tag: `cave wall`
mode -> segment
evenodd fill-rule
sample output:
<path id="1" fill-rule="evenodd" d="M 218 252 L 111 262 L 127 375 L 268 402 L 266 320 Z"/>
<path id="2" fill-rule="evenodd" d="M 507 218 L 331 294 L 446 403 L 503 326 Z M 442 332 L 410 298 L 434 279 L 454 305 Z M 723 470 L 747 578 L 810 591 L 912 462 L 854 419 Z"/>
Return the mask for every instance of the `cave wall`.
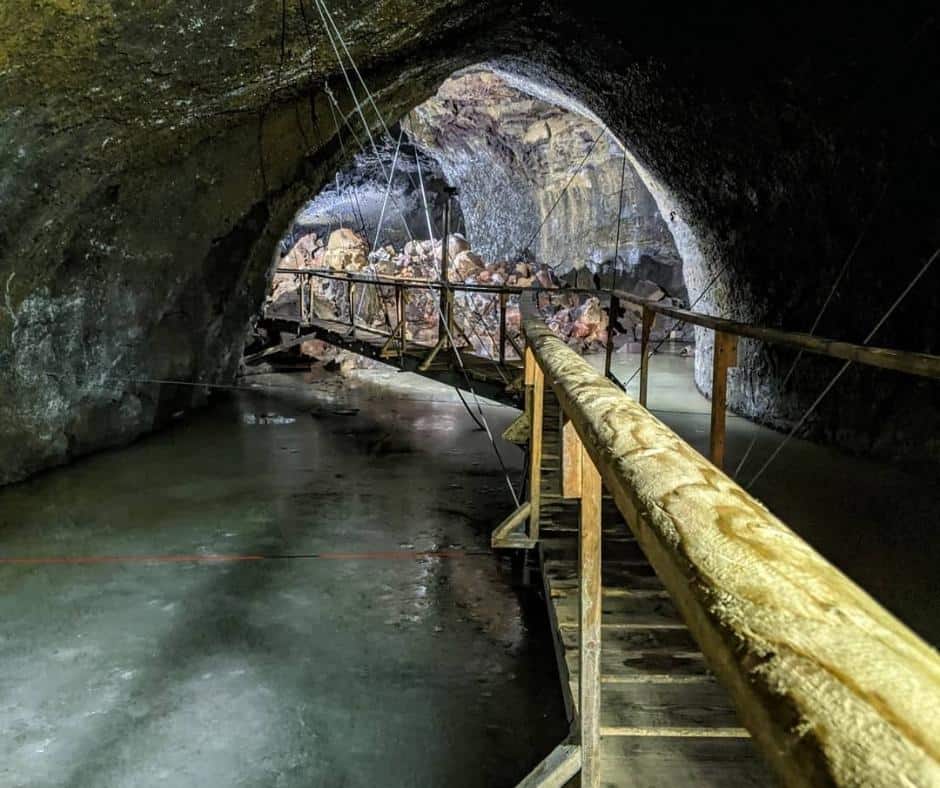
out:
<path id="1" fill-rule="evenodd" d="M 272 251 L 300 203 L 343 164 L 323 90 L 326 77 L 347 114 L 352 107 L 321 26 L 307 5 L 309 37 L 298 5 L 261 0 L 246 6 L 186 2 L 148 4 L 7 0 L 0 9 L 0 478 L 5 483 L 91 450 L 131 440 L 203 396 L 198 389 L 133 381 L 173 375 L 204 381 L 230 380 L 248 319 L 263 299 Z M 940 241 L 940 152 L 932 118 L 940 114 L 936 10 L 916 2 L 889 11 L 847 4 L 766 7 L 707 2 L 687 11 L 644 2 L 624 8 L 605 3 L 344 1 L 330 5 L 387 118 L 399 117 L 428 97 L 455 70 L 489 59 L 507 72 L 562 90 L 605 122 L 670 201 L 669 223 L 687 231 L 699 256 L 697 286 L 716 273 L 719 283 L 699 305 L 729 317 L 806 330 L 836 272 L 854 248 L 852 264 L 819 332 L 857 342 Z M 937 383 L 855 369 L 824 404 L 808 433 L 857 449 L 924 462 L 940 456 Z M 833 370 L 828 362 L 808 359 L 786 389 L 781 382 L 789 356 L 746 343 L 732 381 L 731 407 L 782 426 L 813 398 Z M 876 338 L 880 344 L 930 352 L 940 349 L 937 273 L 934 269 Z M 698 358 L 699 382 L 707 390 L 707 350 Z"/>
<path id="2" fill-rule="evenodd" d="M 350 227 L 367 239 L 371 248 L 390 245 L 400 250 L 408 240 L 427 239 L 429 235 L 429 218 L 432 233 L 436 239 L 441 235 L 440 219 L 447 198 L 445 190 L 448 184 L 437 161 L 416 148 L 403 136 L 400 146 L 387 137 L 378 144 L 376 152 L 355 155 L 352 163 L 344 168 L 302 207 L 281 243 L 282 252 L 286 253 L 301 235 L 314 232 L 321 238 L 327 238 L 332 230 L 338 227 Z M 458 202 L 452 204 L 452 227 L 460 226 L 462 219 Z M 397 137 L 398 132 L 392 127 L 390 136 Z M 421 169 L 419 178 L 418 159 Z"/>
<path id="3" fill-rule="evenodd" d="M 433 96 L 410 112 L 405 127 L 427 153 L 438 161 L 448 180 L 459 188 L 469 242 L 488 260 L 512 260 L 527 251 L 539 262 L 549 264 L 559 275 L 586 266 L 594 270 L 617 257 L 620 269 L 635 269 L 644 255 L 670 266 L 682 267 L 670 233 L 650 193 L 629 162 L 625 166 L 622 146 L 593 119 L 528 93 L 487 68 L 471 67 L 447 79 Z M 624 181 L 621 207 L 621 175 Z"/>
<path id="4" fill-rule="evenodd" d="M 795 330 L 808 330 L 846 258 L 852 261 L 817 332 L 859 343 L 940 244 L 940 143 L 932 119 L 940 109 L 940 91 L 930 77 L 939 65 L 937 8 L 925 3 L 907 4 L 896 13 L 846 4 L 771 6 L 708 3 L 672 16 L 646 3 L 631 7 L 629 28 L 613 5 L 553 3 L 525 58 L 507 58 L 506 68 L 534 82 L 555 85 L 610 125 L 665 196 L 661 210 L 688 238 L 701 264 L 685 266 L 692 300 L 714 276 L 717 282 L 697 307 L 715 314 Z M 940 383 L 854 366 L 801 430 L 804 435 L 859 451 L 922 465 L 940 462 Z M 731 409 L 784 430 L 790 427 L 835 373 L 840 362 L 805 356 L 789 384 L 782 384 L 794 354 L 745 340 L 728 384 Z M 873 344 L 936 353 L 940 350 L 940 272 L 934 267 L 875 338 Z M 698 332 L 695 381 L 703 392 L 710 394 L 711 332 Z"/>
<path id="5" fill-rule="evenodd" d="M 346 163 L 325 90 L 327 79 L 344 116 L 352 116 L 354 106 L 324 34 L 309 17 L 310 38 L 298 6 L 286 7 L 283 63 L 281 53 L 281 3 L 261 0 L 248 8 L 201 3 L 106 4 L 78 1 L 59 5 L 13 0 L 0 7 L 0 366 L 0 483 L 14 481 L 92 450 L 126 443 L 206 400 L 205 388 L 148 382 L 156 380 L 231 382 L 250 319 L 264 298 L 275 248 L 299 206 Z M 434 36 L 422 36 L 422 56 L 407 55 L 420 31 L 431 27 L 442 41 L 466 20 L 469 6 L 386 2 L 357 6 L 371 27 L 356 43 L 359 56 L 380 44 L 385 58 L 416 61 L 418 68 L 406 75 L 387 61 L 367 73 L 389 118 L 400 115 L 425 98 L 446 75 L 467 62 L 459 47 L 434 48 Z M 340 25 L 346 10 L 333 9 Z"/>

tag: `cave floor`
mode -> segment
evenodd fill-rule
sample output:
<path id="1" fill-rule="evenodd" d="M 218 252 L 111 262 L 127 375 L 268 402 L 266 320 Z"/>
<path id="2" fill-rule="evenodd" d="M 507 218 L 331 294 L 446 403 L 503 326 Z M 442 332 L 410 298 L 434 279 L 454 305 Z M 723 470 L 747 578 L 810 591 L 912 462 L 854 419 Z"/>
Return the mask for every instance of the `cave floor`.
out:
<path id="1" fill-rule="evenodd" d="M 940 479 L 912 469 L 854 456 L 837 449 L 794 438 L 749 491 L 766 504 L 784 522 L 933 646 L 940 646 L 940 531 L 934 526 L 940 503 Z M 693 385 L 693 358 L 662 354 L 652 357 L 647 403 L 652 412 L 704 455 L 708 453 L 710 425 L 710 403 Z M 737 481 L 747 484 L 785 435 L 729 413 L 727 419 L 726 471 L 733 474 L 753 437 L 758 439 Z M 611 370 L 625 382 L 639 366 L 639 354 L 616 353 Z M 628 394 L 638 397 L 639 377 L 628 386 Z M 603 355 L 589 357 L 596 369 L 603 370 Z"/>
<path id="2" fill-rule="evenodd" d="M 565 736 L 567 726 L 543 603 L 513 582 L 511 567 L 488 552 L 489 531 L 513 506 L 485 436 L 475 429 L 459 405 L 313 388 L 300 393 L 289 389 L 236 395 L 124 450 L 101 454 L 0 492 L 0 730 L 0 784 L 7 786 L 512 786 Z M 496 430 L 515 416 L 509 408 L 487 407 Z M 503 452 L 518 476 L 522 453 L 504 443 Z"/>

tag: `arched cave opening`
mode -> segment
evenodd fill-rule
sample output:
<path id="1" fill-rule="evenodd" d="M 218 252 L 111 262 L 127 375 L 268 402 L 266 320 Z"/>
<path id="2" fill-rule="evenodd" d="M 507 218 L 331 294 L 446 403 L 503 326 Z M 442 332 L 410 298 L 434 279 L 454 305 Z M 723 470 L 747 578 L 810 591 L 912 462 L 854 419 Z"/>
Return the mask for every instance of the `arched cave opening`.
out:
<path id="1" fill-rule="evenodd" d="M 435 93 L 396 122 L 369 147 L 360 136 L 353 159 L 298 211 L 275 251 L 274 274 L 261 314 L 275 320 L 295 319 L 305 296 L 293 271 L 313 270 L 429 281 L 439 280 L 444 204 L 450 200 L 449 282 L 469 285 L 577 289 L 566 297 L 545 298 L 542 308 L 549 325 L 579 353 L 604 353 L 609 331 L 618 360 L 639 350 L 641 331 L 640 309 L 629 305 L 612 316 L 606 292 L 614 289 L 683 309 L 691 305 L 683 267 L 693 269 L 692 280 L 700 284 L 700 258 L 687 230 L 679 237 L 691 261 L 685 267 L 670 225 L 678 223 L 675 209 L 664 220 L 659 203 L 668 192 L 643 169 L 600 121 L 569 95 L 482 63 L 448 76 Z M 500 312 L 495 294 L 460 292 L 457 298 L 457 326 L 472 354 L 497 359 Z M 392 330 L 390 290 L 364 287 L 354 309 L 359 326 Z M 649 333 L 659 352 L 692 355 L 694 328 L 658 314 Z M 437 297 L 430 291 L 409 307 L 407 337 L 431 346 L 438 337 L 438 316 L 430 302 Z M 312 305 L 320 318 L 349 320 L 346 286 L 322 279 L 311 292 Z M 275 325 L 250 336 L 245 355 L 255 359 L 264 348 L 289 339 Z M 509 294 L 507 306 L 512 358 L 521 344 L 518 294 Z M 312 341 L 291 345 L 293 354 L 326 354 L 335 366 L 337 351 Z M 349 366 L 358 362 L 345 354 Z"/>

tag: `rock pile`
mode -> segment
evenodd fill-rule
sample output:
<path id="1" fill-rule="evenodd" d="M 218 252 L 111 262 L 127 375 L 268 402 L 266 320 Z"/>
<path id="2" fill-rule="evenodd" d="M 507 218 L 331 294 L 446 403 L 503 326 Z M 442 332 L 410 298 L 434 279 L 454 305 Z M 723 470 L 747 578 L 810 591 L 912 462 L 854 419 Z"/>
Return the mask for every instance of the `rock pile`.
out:
<path id="1" fill-rule="evenodd" d="M 411 240 L 400 251 L 388 245 L 369 252 L 366 240 L 348 227 L 333 231 L 326 242 L 312 233 L 300 238 L 279 264 L 279 268 L 304 269 L 327 269 L 433 282 L 440 278 L 441 241 Z M 456 233 L 448 239 L 448 280 L 455 283 L 559 289 L 559 283 L 548 266 L 510 261 L 488 262 L 470 248 L 468 240 Z M 579 353 L 602 350 L 607 340 L 608 316 L 599 299 L 560 291 L 550 298 L 542 298 L 542 311 L 548 325 Z M 499 312 L 498 298 L 494 293 L 455 291 L 455 321 L 460 340 L 468 340 L 476 354 L 498 357 Z M 437 340 L 439 317 L 439 293 L 434 289 L 408 288 L 406 304 L 406 329 L 409 340 L 430 344 Z M 357 324 L 388 330 L 397 322 L 393 288 L 360 286 L 356 288 L 353 307 Z M 314 277 L 312 291 L 315 313 L 322 318 L 349 321 L 347 283 Z M 286 316 L 298 315 L 298 284 L 295 275 L 279 272 L 274 278 L 266 312 Z M 517 295 L 507 300 L 507 333 L 518 344 L 522 326 Z M 506 347 L 509 358 L 515 355 L 510 347 Z"/>

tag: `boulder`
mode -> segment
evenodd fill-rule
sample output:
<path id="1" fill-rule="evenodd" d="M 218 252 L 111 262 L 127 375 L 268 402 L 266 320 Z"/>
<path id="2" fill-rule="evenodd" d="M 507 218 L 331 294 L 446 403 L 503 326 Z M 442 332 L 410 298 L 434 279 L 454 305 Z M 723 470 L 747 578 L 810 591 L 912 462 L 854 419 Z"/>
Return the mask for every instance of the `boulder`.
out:
<path id="1" fill-rule="evenodd" d="M 593 272 L 586 268 L 581 268 L 577 270 L 575 281 L 575 287 L 579 289 L 589 290 L 596 289 L 595 281 Z"/>
<path id="2" fill-rule="evenodd" d="M 464 236 L 458 233 L 453 233 L 449 235 L 448 246 L 448 255 L 449 259 L 454 259 L 461 253 L 470 250 L 471 246 Z"/>
<path id="3" fill-rule="evenodd" d="M 475 253 L 468 250 L 463 250 L 453 257 L 449 267 L 449 272 L 456 280 L 465 281 L 468 277 L 478 275 L 481 270 L 484 270 L 484 262 L 482 258 Z"/>
<path id="4" fill-rule="evenodd" d="M 470 250 L 470 245 L 463 235 L 457 233 L 453 233 L 449 235 L 448 252 L 448 259 L 453 260 L 461 253 Z M 440 261 L 441 257 L 441 251 L 442 245 L 440 240 L 433 243 L 433 256 L 435 260 Z M 428 244 L 431 242 L 420 242 L 423 244 Z"/>
<path id="5" fill-rule="evenodd" d="M 535 278 L 536 278 L 538 285 L 544 288 L 553 288 L 555 285 L 548 270 L 546 268 L 538 271 Z"/>
<path id="6" fill-rule="evenodd" d="M 360 271 L 367 265 L 368 245 L 359 235 L 349 228 L 341 228 L 331 233 L 324 258 L 325 265 L 334 270 Z"/>
<path id="7" fill-rule="evenodd" d="M 633 294 L 646 299 L 656 301 L 662 300 L 666 294 L 656 283 L 649 280 L 640 280 L 632 289 Z"/>

